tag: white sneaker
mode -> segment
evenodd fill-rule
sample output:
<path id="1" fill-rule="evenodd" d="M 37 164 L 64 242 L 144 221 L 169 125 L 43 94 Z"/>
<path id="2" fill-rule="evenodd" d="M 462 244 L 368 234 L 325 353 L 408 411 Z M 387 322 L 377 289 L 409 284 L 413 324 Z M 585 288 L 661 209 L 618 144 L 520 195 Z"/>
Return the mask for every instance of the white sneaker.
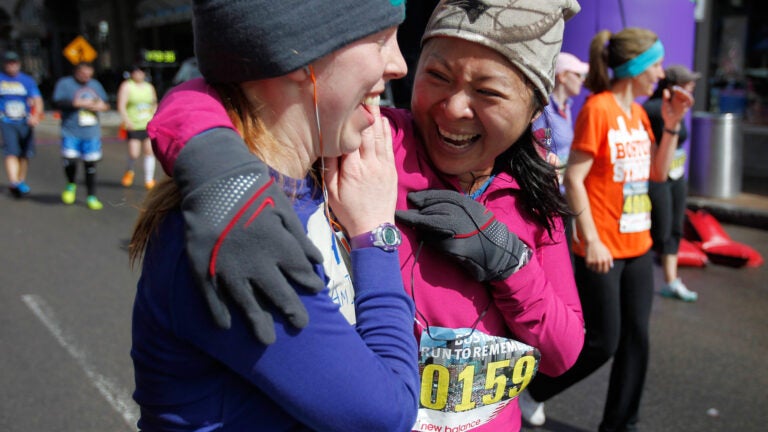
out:
<path id="1" fill-rule="evenodd" d="M 678 278 L 673 281 L 663 286 L 660 291 L 661 295 L 672 298 L 677 298 L 684 301 L 688 302 L 692 302 L 696 301 L 698 297 L 698 293 L 688 290 L 687 288 L 682 282 L 680 278 Z"/>
<path id="2" fill-rule="evenodd" d="M 530 395 L 526 389 L 519 395 L 518 400 L 522 416 L 522 417 L 526 422 L 533 426 L 541 426 L 545 423 L 546 419 L 544 411 L 544 403 L 535 401 Z"/>

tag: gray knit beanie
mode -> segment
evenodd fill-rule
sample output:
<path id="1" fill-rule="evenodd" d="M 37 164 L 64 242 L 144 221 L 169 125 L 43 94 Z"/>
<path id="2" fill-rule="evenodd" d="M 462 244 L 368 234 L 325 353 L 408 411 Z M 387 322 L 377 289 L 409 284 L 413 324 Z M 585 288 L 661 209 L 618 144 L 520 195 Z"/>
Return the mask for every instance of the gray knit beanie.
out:
<path id="1" fill-rule="evenodd" d="M 554 85 L 554 73 L 557 56 L 561 48 L 565 22 L 581 10 L 577 0 L 442 0 L 433 12 L 422 39 L 422 44 L 431 37 L 442 36 L 454 37 L 481 44 L 498 52 L 505 57 L 525 75 L 535 86 L 537 96 L 546 105 Z"/>
<path id="2" fill-rule="evenodd" d="M 405 17 L 405 0 L 194 0 L 193 11 L 193 21 L 195 52 L 201 73 L 209 83 L 233 83 L 274 77 L 286 74 L 302 67 L 352 42 L 390 27 L 399 25 Z"/>

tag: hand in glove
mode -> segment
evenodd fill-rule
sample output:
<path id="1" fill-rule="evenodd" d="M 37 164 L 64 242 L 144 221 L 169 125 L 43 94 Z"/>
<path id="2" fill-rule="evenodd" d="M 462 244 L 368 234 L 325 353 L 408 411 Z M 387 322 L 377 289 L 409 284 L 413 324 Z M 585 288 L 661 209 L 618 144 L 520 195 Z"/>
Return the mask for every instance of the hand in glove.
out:
<path id="1" fill-rule="evenodd" d="M 268 167 L 247 149 L 239 135 L 230 129 L 219 128 L 193 137 L 179 154 L 175 163 L 174 178 L 182 194 L 182 210 L 186 227 L 186 248 L 193 270 L 217 325 L 226 329 L 231 326 L 231 316 L 226 303 L 229 298 L 244 310 L 258 340 L 267 345 L 275 341 L 273 318 L 268 311 L 271 304 L 295 327 L 302 328 L 308 323 L 308 314 L 290 280 L 312 293 L 325 289 L 324 283 L 314 271 L 313 264 L 322 262 L 322 254 L 309 240 L 288 198 L 270 176 Z"/>
<path id="2" fill-rule="evenodd" d="M 481 204 L 469 197 L 455 191 L 445 190 L 427 190 L 408 193 L 408 199 L 416 208 L 405 211 L 397 211 L 396 218 L 405 224 L 415 227 L 421 238 L 437 247 L 463 264 L 477 281 L 485 282 L 505 279 L 527 263 L 530 256 L 530 249 L 512 232 Z"/>

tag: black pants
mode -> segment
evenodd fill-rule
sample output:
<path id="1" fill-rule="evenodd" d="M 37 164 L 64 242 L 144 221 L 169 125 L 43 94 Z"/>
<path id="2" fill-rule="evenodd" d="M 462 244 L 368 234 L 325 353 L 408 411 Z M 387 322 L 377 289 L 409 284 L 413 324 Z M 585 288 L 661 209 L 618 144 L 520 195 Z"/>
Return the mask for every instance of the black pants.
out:
<path id="1" fill-rule="evenodd" d="M 88 196 L 95 196 L 96 190 L 96 161 L 84 161 L 85 175 L 85 182 Z M 68 183 L 75 183 L 76 179 L 77 167 L 78 160 L 76 159 L 63 158 L 62 162 L 63 164 L 64 170 Z"/>
<path id="2" fill-rule="evenodd" d="M 683 226 L 685 215 L 687 191 L 687 186 L 684 177 L 676 180 L 668 180 L 664 182 L 649 182 L 649 195 L 652 205 L 651 215 L 652 219 L 651 233 L 654 245 L 654 250 L 660 254 L 667 255 L 677 255 L 681 238 L 683 234 Z"/>
<path id="3" fill-rule="evenodd" d="M 585 344 L 574 366 L 562 375 L 554 378 L 538 374 L 529 387 L 530 394 L 536 401 L 546 401 L 592 373 L 613 357 L 613 362 L 603 418 L 600 428 L 601 432 L 634 430 L 645 380 L 649 356 L 649 322 L 653 296 L 652 254 L 647 253 L 635 258 L 614 260 L 614 266 L 607 274 L 598 274 L 587 269 L 584 258 L 575 256 L 575 277 L 582 305 L 586 329 Z"/>

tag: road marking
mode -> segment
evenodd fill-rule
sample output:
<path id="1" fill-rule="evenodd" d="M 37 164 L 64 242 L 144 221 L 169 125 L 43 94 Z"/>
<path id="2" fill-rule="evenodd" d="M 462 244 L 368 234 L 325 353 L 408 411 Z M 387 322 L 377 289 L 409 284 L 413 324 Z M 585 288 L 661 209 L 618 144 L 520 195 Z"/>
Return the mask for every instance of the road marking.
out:
<path id="1" fill-rule="evenodd" d="M 56 320 L 51 310 L 41 297 L 34 295 L 21 295 L 22 300 L 35 315 L 45 326 L 56 340 L 69 354 L 76 362 L 99 392 L 128 425 L 134 431 L 138 420 L 138 409 L 129 392 L 123 389 L 112 380 L 98 373 L 88 361 L 85 353 L 68 337 L 64 333 L 63 329 Z"/>

